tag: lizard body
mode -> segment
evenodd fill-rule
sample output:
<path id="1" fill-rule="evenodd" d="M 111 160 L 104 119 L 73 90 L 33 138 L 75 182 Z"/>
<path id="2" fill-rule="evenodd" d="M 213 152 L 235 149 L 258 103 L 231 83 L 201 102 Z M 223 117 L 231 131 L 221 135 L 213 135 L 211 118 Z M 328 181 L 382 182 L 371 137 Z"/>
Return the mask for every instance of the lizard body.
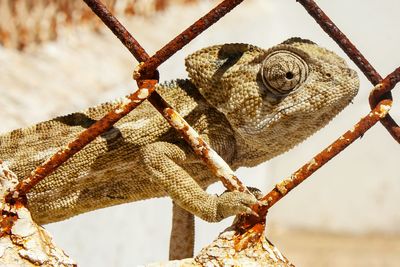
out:
<path id="1" fill-rule="evenodd" d="M 286 151 L 325 125 L 350 102 L 357 92 L 359 83 L 356 73 L 348 68 L 344 60 L 328 50 L 319 47 L 310 41 L 293 38 L 268 50 L 245 44 L 231 44 L 209 47 L 198 51 L 186 58 L 186 65 L 190 78 L 158 85 L 157 90 L 234 170 L 242 166 L 254 166 Z M 207 194 L 203 189 L 217 180 L 177 133 L 146 100 L 142 105 L 115 124 L 113 128 L 99 137 L 38 184 L 28 195 L 29 207 L 35 220 L 42 224 L 62 220 L 87 211 L 123 203 L 156 197 L 169 196 L 182 208 L 208 221 L 219 221 L 226 217 L 247 211 L 256 201 L 254 197 L 241 192 L 227 192 L 218 197 Z M 21 179 L 65 144 L 120 102 L 115 101 L 22 129 L 15 130 L 0 136 L 0 156 L 17 175 Z"/>

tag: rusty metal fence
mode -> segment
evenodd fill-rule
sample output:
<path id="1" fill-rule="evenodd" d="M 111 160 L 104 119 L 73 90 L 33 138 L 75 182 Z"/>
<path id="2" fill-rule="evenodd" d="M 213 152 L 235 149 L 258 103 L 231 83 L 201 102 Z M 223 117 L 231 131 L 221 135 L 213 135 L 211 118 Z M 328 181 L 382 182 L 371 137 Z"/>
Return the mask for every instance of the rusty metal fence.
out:
<path id="1" fill-rule="evenodd" d="M 196 152 L 219 177 L 227 188 L 231 190 L 248 191 L 226 164 L 219 165 L 212 150 L 183 120 L 155 90 L 155 86 L 158 82 L 158 67 L 175 53 L 242 2 L 244 0 L 225 0 L 177 36 L 150 57 L 144 49 L 100 0 L 83 0 L 114 34 L 140 63 L 134 73 L 134 78 L 137 82 L 139 89 L 128 97 L 124 104 L 117 107 L 82 133 L 72 142 L 33 171 L 31 175 L 20 182 L 14 191 L 8 194 L 8 202 L 19 201 L 14 198 L 24 196 L 32 187 L 101 134 L 109 129 L 115 123 L 146 99 L 166 118 L 171 125 L 177 129 L 192 146 Z M 364 74 L 374 87 L 370 93 L 369 102 L 372 111 L 364 117 L 350 130 L 345 133 L 289 177 L 278 184 L 263 199 L 268 205 L 253 208 L 260 215 L 246 217 L 240 222 L 241 228 L 246 229 L 258 223 L 265 221 L 265 216 L 269 208 L 331 159 L 342 151 L 379 121 L 380 121 L 395 140 L 400 143 L 400 128 L 389 114 L 392 103 L 391 91 L 400 80 L 400 66 L 383 79 L 380 75 L 362 54 L 313 0 L 297 0 L 329 36 L 333 39 Z M 228 168 L 228 175 L 219 175 L 220 168 Z M 197 142 L 192 142 L 195 137 Z"/>

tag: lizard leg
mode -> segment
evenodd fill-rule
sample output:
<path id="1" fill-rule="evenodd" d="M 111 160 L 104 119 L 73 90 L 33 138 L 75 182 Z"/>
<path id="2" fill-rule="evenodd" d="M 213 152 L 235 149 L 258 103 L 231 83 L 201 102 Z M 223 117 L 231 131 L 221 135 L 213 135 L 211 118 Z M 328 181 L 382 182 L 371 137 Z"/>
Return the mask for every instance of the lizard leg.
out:
<path id="1" fill-rule="evenodd" d="M 192 214 L 173 202 L 173 216 L 171 234 L 170 239 L 169 256 L 169 260 L 175 260 L 193 257 L 194 245 L 194 237 L 195 233 L 194 218 L 193 214 Z"/>
<path id="2" fill-rule="evenodd" d="M 191 166 L 197 166 L 201 161 L 191 150 L 186 144 L 174 144 L 166 142 L 156 142 L 143 146 L 140 152 L 142 163 L 149 175 L 151 182 L 163 190 L 180 206 L 195 215 L 206 221 L 213 222 L 217 222 L 227 217 L 243 213 L 252 214 L 251 206 L 257 203 L 257 199 L 252 195 L 240 192 L 226 192 L 219 196 L 209 194 L 204 191 L 195 180 L 186 170 L 190 170 Z M 211 172 L 205 171 L 204 174 L 208 172 L 208 176 L 212 176 Z"/>

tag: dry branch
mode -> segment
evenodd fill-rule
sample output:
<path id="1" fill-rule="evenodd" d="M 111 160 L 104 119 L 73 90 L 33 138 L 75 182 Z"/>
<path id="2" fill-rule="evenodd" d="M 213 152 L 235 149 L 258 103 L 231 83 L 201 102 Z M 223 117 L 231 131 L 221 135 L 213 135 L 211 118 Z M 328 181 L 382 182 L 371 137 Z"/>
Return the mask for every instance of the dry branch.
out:
<path id="1" fill-rule="evenodd" d="M 63 251 L 54 244 L 51 237 L 47 231 L 33 221 L 30 213 L 23 202 L 16 202 L 12 204 L 6 204 L 5 197 L 10 191 L 14 190 L 18 182 L 16 175 L 9 170 L 5 164 L 0 161 L 0 196 L 1 211 L 2 215 L 0 221 L 1 228 L 0 237 L 0 266 L 38 266 L 71 267 L 77 265 Z"/>

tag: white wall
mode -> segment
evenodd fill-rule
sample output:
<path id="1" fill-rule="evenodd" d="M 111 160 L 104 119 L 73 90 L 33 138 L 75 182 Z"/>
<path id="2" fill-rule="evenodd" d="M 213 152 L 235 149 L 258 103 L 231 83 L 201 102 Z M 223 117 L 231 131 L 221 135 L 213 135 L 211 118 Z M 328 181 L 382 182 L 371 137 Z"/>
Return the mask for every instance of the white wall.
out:
<path id="1" fill-rule="evenodd" d="M 136 64 L 118 41 L 110 33 L 105 37 L 91 35 L 79 30 L 66 32 L 56 44 L 49 44 L 38 51 L 30 52 L 22 56 L 16 53 L 0 49 L 0 90 L 5 97 L 0 102 L 5 107 L 0 113 L 3 123 L 1 130 L 5 131 L 83 107 L 125 94 L 134 88 L 130 74 Z M 400 148 L 381 125 L 377 125 L 274 207 L 269 214 L 268 222 L 279 227 L 289 227 L 364 233 L 373 232 L 400 233 L 400 212 L 397 206 L 400 200 L 400 175 L 397 168 L 400 157 Z M 84 214 L 66 221 L 46 226 L 60 246 L 83 266 L 133 266 L 142 263 L 166 259 L 168 254 L 168 242 L 171 216 L 169 199 L 158 199 L 137 203 L 132 203 Z M 345 57 L 344 53 L 320 28 L 297 2 L 286 0 L 249 0 L 233 11 L 160 67 L 161 79 L 166 80 L 185 76 L 183 61 L 185 55 L 207 45 L 231 42 L 247 42 L 267 48 L 292 36 L 308 38 Z M 395 0 L 377 1 L 366 0 L 336 1 L 320 0 L 319 4 L 364 54 L 384 77 L 400 64 L 400 54 L 398 50 L 400 22 L 397 18 L 400 2 Z M 372 87 L 360 72 L 361 90 L 353 103 L 328 126 L 292 151 L 256 168 L 239 170 L 238 175 L 248 185 L 256 186 L 266 193 L 276 182 L 289 175 L 369 112 L 367 97 Z M 208 2 L 199 6 L 173 9 L 151 19 L 133 19 L 128 24 L 133 35 L 152 53 L 210 8 Z M 209 242 L 230 223 L 230 218 L 219 224 L 210 224 L 197 220 L 197 249 Z M 400 122 L 399 89 L 394 92 L 395 105 L 391 114 Z M 223 192 L 222 186 L 216 185 L 209 192 Z M 93 53 L 89 51 L 91 43 L 95 44 Z M 54 101 L 62 98 L 61 104 Z M 17 110 L 23 114 L 17 115 Z"/>

